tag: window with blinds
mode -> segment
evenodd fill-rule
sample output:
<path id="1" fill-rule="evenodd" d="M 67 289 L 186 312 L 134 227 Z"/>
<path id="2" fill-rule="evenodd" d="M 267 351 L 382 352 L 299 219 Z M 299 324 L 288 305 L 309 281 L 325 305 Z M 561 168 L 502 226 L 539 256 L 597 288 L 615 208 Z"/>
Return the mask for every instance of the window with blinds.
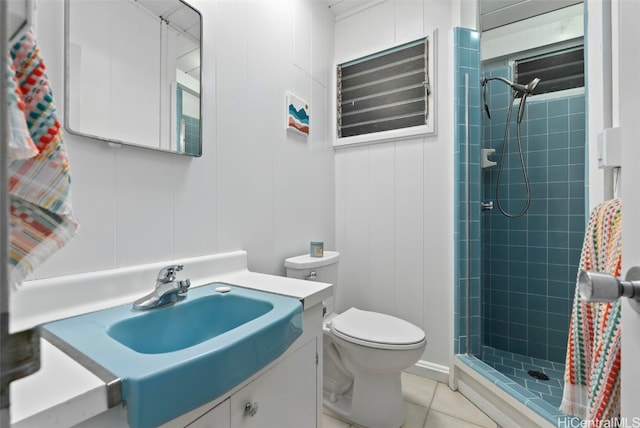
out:
<path id="1" fill-rule="evenodd" d="M 430 89 L 428 72 L 429 68 L 429 50 L 428 37 L 362 58 L 338 65 L 337 70 L 337 129 L 339 138 L 355 136 L 418 126 L 426 125 L 429 118 L 429 101 Z"/>
<path id="2" fill-rule="evenodd" d="M 533 78 L 537 77 L 542 79 L 532 94 L 541 94 L 575 88 L 584 87 L 584 50 L 582 45 L 580 47 L 553 53 L 534 58 L 519 60 L 515 62 L 515 74 L 517 83 L 527 85 Z"/>

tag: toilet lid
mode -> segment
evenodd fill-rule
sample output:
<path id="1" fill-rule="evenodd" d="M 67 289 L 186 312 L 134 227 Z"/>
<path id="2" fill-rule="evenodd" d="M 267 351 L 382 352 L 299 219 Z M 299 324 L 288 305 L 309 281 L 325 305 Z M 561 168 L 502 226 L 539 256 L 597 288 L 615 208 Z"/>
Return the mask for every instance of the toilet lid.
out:
<path id="1" fill-rule="evenodd" d="M 385 349 L 412 349 L 423 345 L 425 338 L 423 330 L 410 323 L 390 315 L 360 310 L 356 308 L 351 308 L 336 317 L 331 321 L 331 331 L 337 336 L 348 341 L 370 347 Z"/>

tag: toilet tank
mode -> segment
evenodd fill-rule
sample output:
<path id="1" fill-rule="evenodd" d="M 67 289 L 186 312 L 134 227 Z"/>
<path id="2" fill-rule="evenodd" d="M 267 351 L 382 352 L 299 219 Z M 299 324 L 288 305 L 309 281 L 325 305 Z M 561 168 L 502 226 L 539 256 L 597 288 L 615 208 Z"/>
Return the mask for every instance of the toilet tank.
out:
<path id="1" fill-rule="evenodd" d="M 323 251 L 323 257 L 311 257 L 310 254 L 306 254 L 285 259 L 285 265 L 287 272 L 287 277 L 317 281 L 331 284 L 334 286 L 333 295 L 337 295 L 337 286 L 339 258 L 339 252 L 331 251 Z M 324 302 L 327 310 L 327 314 L 333 313 L 335 306 L 333 297 Z"/>

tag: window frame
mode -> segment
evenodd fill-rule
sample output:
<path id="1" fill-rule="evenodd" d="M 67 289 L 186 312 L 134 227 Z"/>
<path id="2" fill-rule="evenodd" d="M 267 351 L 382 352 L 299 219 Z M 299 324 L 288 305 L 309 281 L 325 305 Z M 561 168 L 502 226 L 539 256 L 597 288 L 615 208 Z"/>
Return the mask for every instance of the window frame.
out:
<path id="1" fill-rule="evenodd" d="M 332 123 L 335 148 L 359 145 L 364 145 L 412 139 L 436 135 L 437 112 L 436 105 L 437 92 L 436 87 L 437 77 L 436 73 L 437 49 L 437 30 L 400 41 L 365 52 L 361 54 L 338 61 L 334 64 L 333 73 L 334 78 L 333 115 Z M 398 48 L 404 45 L 421 40 L 427 38 L 428 46 L 427 68 L 429 91 L 426 108 L 428 112 L 427 124 L 423 125 L 345 137 L 338 137 L 337 88 L 338 84 L 336 71 L 339 64 L 344 64 L 381 53 L 387 50 Z"/>

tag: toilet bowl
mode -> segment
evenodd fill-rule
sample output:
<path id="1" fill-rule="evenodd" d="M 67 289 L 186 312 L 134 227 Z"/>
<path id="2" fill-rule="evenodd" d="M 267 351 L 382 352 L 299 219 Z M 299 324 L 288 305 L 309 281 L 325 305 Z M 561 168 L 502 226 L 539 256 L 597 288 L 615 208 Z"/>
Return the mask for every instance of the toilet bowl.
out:
<path id="1" fill-rule="evenodd" d="M 363 310 L 353 307 L 339 314 L 334 312 L 333 299 L 325 302 L 327 310 L 323 323 L 323 402 L 326 407 L 344 419 L 369 428 L 394 428 L 403 426 L 405 419 L 401 382 L 401 372 L 419 360 L 426 346 L 426 339 L 423 330 L 408 322 L 389 315 Z M 290 258 L 285 261 L 288 277 L 313 279 L 334 284 L 335 296 L 339 253 L 326 251 L 321 259 L 307 255 Z"/>

